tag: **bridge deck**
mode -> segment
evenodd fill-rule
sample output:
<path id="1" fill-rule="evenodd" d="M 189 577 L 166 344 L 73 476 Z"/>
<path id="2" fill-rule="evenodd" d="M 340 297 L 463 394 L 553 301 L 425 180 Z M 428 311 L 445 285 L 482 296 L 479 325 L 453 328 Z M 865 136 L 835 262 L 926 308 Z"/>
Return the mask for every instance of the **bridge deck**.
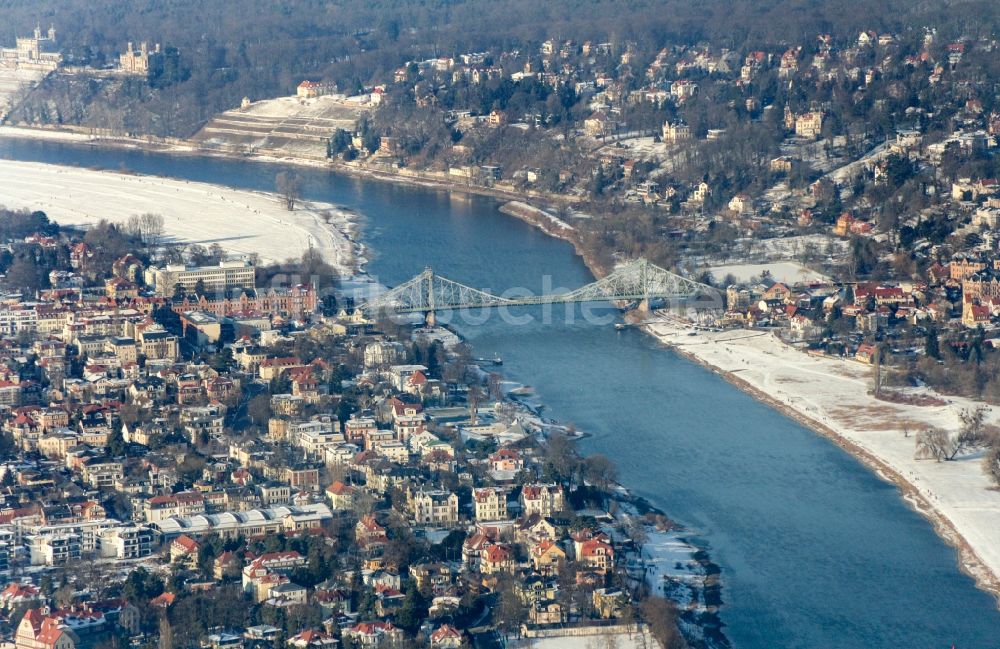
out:
<path id="1" fill-rule="evenodd" d="M 676 300 L 688 300 L 701 295 L 719 296 L 717 289 L 691 280 L 658 267 L 642 258 L 619 266 L 608 276 L 567 293 L 531 296 L 506 297 L 482 291 L 436 275 L 429 267 L 423 273 L 361 305 L 359 309 L 366 313 L 386 312 L 403 313 L 433 313 L 437 311 L 486 308 L 504 306 L 525 306 L 546 304 L 659 299 Z"/>

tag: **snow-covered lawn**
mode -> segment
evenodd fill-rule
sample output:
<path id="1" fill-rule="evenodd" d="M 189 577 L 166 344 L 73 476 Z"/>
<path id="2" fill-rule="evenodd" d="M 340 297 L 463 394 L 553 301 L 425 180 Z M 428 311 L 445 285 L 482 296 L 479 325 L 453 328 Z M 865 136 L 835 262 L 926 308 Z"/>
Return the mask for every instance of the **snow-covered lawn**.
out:
<path id="1" fill-rule="evenodd" d="M 843 253 L 847 246 L 847 241 L 824 234 L 808 234 L 802 235 L 764 239 L 745 239 L 740 241 L 753 254 L 765 257 L 769 260 L 778 259 L 787 259 L 798 255 L 811 249 L 820 253 L 838 255 Z"/>
<path id="2" fill-rule="evenodd" d="M 274 194 L 232 189 L 211 184 L 29 162 L 0 160 L 0 206 L 44 211 L 51 219 L 67 225 L 91 225 L 102 219 L 122 223 L 134 214 L 157 213 L 164 217 L 166 236 L 176 242 L 209 245 L 217 243 L 230 254 L 256 254 L 265 262 L 298 257 L 311 246 L 342 274 L 352 274 L 355 264 L 353 226 L 347 214 L 328 204 L 308 203 L 289 213 Z"/>
<path id="3" fill-rule="evenodd" d="M 780 262 L 757 264 L 741 264 L 717 266 L 708 268 L 717 281 L 721 281 L 728 275 L 733 275 L 737 281 L 742 283 L 749 282 L 754 278 L 759 277 L 763 271 L 768 270 L 775 281 L 782 282 L 788 285 L 801 282 L 828 281 L 829 278 L 794 261 L 780 261 Z"/>
<path id="4" fill-rule="evenodd" d="M 955 432 L 959 426 L 959 412 L 981 404 L 962 398 L 940 397 L 947 405 L 935 406 L 905 405 L 876 400 L 867 393 L 873 388 L 872 368 L 853 361 L 813 357 L 786 345 L 768 333 L 740 330 L 687 336 L 688 330 L 666 323 L 651 324 L 650 331 L 667 343 L 713 367 L 733 375 L 794 413 L 830 430 L 883 467 L 882 473 L 895 473 L 896 482 L 906 482 L 919 494 L 907 493 L 907 501 L 950 524 L 954 531 L 938 526 L 939 532 L 961 547 L 963 538 L 974 555 L 962 552 L 962 561 L 980 583 L 997 589 L 1000 572 L 1000 491 L 994 490 L 982 471 L 978 453 L 949 463 L 915 459 L 915 433 L 931 425 Z M 991 409 L 986 419 L 995 425 L 1000 417 L 996 409 Z"/>
<path id="5" fill-rule="evenodd" d="M 865 165 L 876 162 L 883 157 L 887 155 L 889 148 L 888 141 L 876 146 L 862 157 L 847 163 L 829 172 L 825 177 L 831 180 L 838 185 L 845 185 L 849 183 L 853 177 L 862 171 Z"/>

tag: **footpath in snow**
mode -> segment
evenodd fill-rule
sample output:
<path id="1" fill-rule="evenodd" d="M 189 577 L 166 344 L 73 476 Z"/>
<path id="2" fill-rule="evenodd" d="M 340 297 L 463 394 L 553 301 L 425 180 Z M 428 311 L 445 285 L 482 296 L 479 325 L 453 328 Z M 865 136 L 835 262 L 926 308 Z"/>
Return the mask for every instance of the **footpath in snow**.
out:
<path id="1" fill-rule="evenodd" d="M 330 204 L 306 203 L 289 212 L 275 194 L 233 189 L 217 185 L 111 171 L 102 171 L 30 162 L 0 160 L 0 205 L 16 209 L 42 210 L 52 219 L 66 225 L 89 226 L 103 219 L 121 224 L 135 214 L 154 213 L 163 215 L 166 237 L 176 243 L 207 245 L 217 243 L 230 254 L 258 254 L 262 262 L 274 262 L 299 257 L 311 246 L 343 276 L 355 272 L 354 226 L 347 213 Z"/>
<path id="2" fill-rule="evenodd" d="M 853 361 L 811 356 L 783 343 L 770 333 L 750 330 L 703 332 L 689 337 L 689 330 L 664 322 L 650 323 L 648 330 L 660 340 L 697 361 L 725 373 L 733 381 L 835 440 L 881 475 L 899 484 L 907 501 L 933 521 L 939 534 L 958 549 L 962 565 L 982 587 L 1000 596 L 1000 491 L 994 490 L 981 468 L 981 452 L 962 457 L 956 461 L 938 462 L 927 459 L 915 459 L 915 434 L 932 425 L 955 433 L 960 425 L 959 414 L 980 404 L 963 398 L 939 397 L 945 405 L 927 406 L 891 403 L 873 398 L 873 368 Z M 997 423 L 1000 413 L 992 408 L 987 416 L 988 423 Z"/>

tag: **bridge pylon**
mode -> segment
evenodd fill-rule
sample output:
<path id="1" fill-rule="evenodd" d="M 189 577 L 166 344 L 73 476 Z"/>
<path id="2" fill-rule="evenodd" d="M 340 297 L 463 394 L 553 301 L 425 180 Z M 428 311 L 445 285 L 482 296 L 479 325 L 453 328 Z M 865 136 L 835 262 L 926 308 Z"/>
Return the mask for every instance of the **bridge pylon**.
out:
<path id="1" fill-rule="evenodd" d="M 650 311 L 649 292 L 649 284 L 648 261 L 643 257 L 638 260 L 640 279 L 641 293 L 642 297 L 637 306 L 637 310 L 644 315 L 648 315 Z"/>
<path id="2" fill-rule="evenodd" d="M 428 308 L 424 315 L 425 322 L 428 327 L 432 327 L 436 326 L 436 316 L 434 286 L 434 270 L 429 266 L 425 268 L 423 275 L 425 279 L 425 302 Z"/>

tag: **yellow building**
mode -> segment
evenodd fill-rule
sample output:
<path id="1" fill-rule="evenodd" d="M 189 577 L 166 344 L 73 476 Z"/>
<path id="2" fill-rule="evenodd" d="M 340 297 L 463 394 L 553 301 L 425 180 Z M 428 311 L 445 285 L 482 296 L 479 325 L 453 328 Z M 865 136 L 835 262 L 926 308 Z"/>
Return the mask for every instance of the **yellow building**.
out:
<path id="1" fill-rule="evenodd" d="M 145 76 L 149 74 L 152 65 L 161 54 L 160 44 L 156 43 L 151 51 L 145 41 L 140 43 L 139 50 L 135 50 L 133 46 L 133 42 L 128 42 L 127 50 L 119 56 L 119 68 L 124 72 L 128 74 Z"/>

